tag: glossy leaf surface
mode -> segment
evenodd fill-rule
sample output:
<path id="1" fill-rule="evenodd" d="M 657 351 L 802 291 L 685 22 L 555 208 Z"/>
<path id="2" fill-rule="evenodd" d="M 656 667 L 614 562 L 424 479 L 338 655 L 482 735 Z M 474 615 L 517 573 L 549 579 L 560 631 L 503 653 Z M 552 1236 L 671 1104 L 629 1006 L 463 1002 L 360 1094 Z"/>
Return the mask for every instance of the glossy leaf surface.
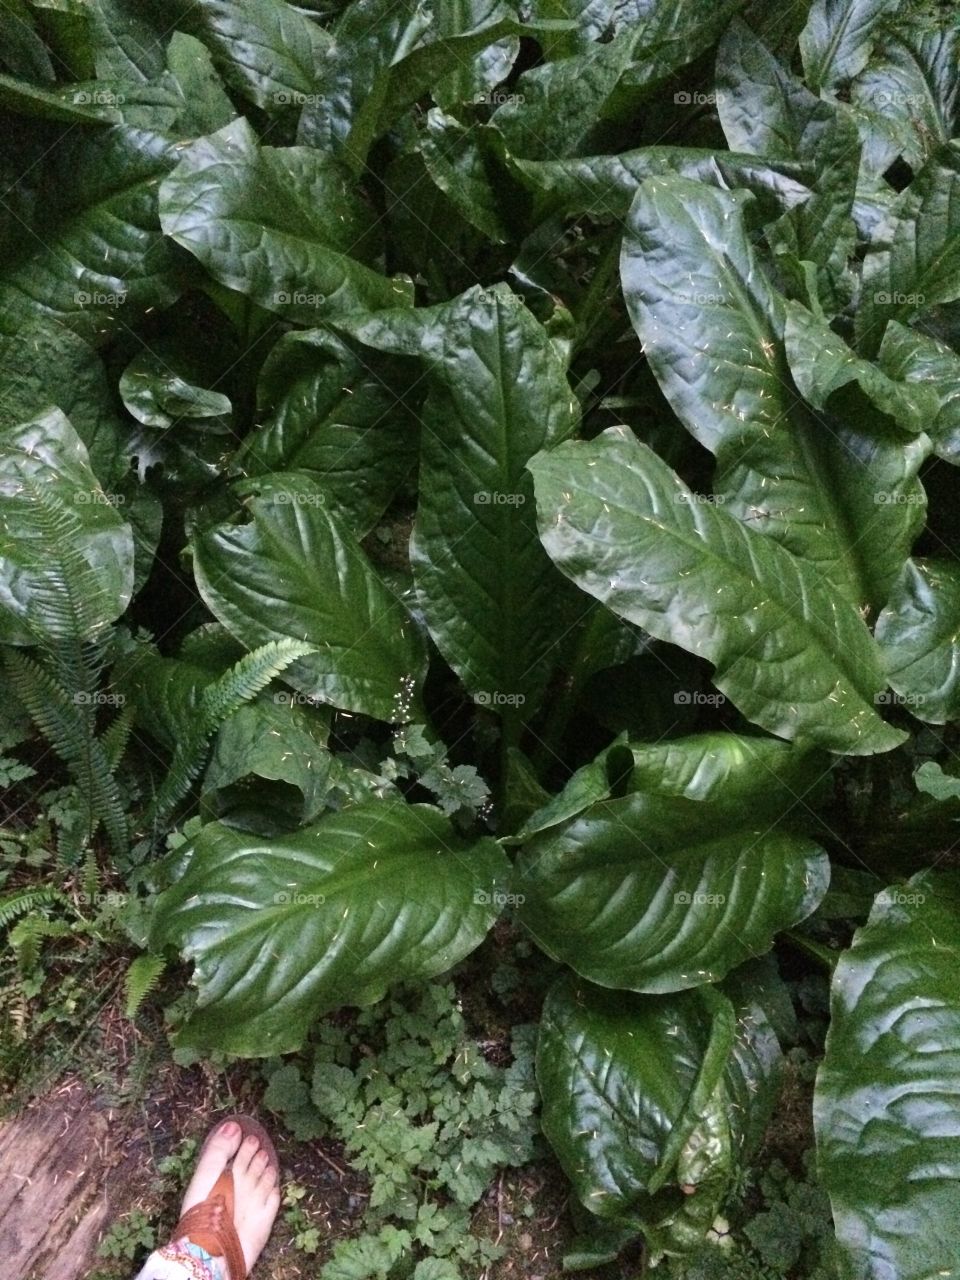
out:
<path id="1" fill-rule="evenodd" d="M 423 979 L 446 970 L 479 945 L 500 910 L 493 902 L 507 881 L 509 867 L 500 849 L 490 839 L 470 843 L 455 835 L 445 819 L 430 807 L 375 803 L 346 809 L 287 837 L 261 840 L 214 823 L 204 827 L 191 844 L 186 873 L 158 899 L 150 947 L 176 946 L 193 964 L 199 1004 L 179 1038 L 181 1043 L 255 1056 L 294 1051 L 319 1015 L 346 1002 L 364 1004 L 379 999 L 395 981 Z"/>
<path id="2" fill-rule="evenodd" d="M 120 616 L 128 603 L 133 589 L 133 537 L 130 529 L 90 469 L 88 453 L 65 415 L 54 408 L 45 414 L 0 434 L 0 636 L 5 643 L 35 644 L 47 629 L 56 635 L 61 630 L 60 611 L 73 605 L 64 599 L 63 568 L 55 556 L 54 536 L 69 538 L 71 552 L 80 554 L 90 578 L 85 585 L 86 596 L 80 605 L 92 635 Z"/>
<path id="3" fill-rule="evenodd" d="M 911 549 L 919 527 L 923 494 L 915 477 L 927 449 L 921 442 L 909 447 L 867 429 L 858 416 L 826 421 L 810 413 L 793 392 L 784 340 L 786 301 L 774 288 L 747 232 L 744 193 L 713 190 L 674 176 L 645 181 L 631 207 L 621 263 L 622 286 L 632 320 L 663 391 L 688 430 L 718 458 L 714 487 L 726 511 L 814 564 L 852 603 L 881 605 Z"/>
<path id="4" fill-rule="evenodd" d="M 942 724 L 960 715 L 960 570 L 951 559 L 919 559 L 908 561 L 887 607 L 878 619 L 876 633 L 893 691 L 914 715 L 927 722 Z"/>
<path id="5" fill-rule="evenodd" d="M 879 893 L 869 919 L 836 966 L 831 993 L 831 1025 L 816 1088 L 814 1111 L 821 1177 L 831 1198 L 838 1239 L 846 1254 L 849 1273 L 861 1280 L 922 1280 L 952 1271 L 960 1249 L 960 1223 L 955 1212 L 956 1185 L 960 1175 L 960 1013 L 956 998 L 960 888 L 955 871 L 927 871 Z"/>
<path id="6" fill-rule="evenodd" d="M 372 214 L 353 192 L 335 160 L 311 149 L 260 147 L 250 126 L 240 119 L 189 147 L 159 192 L 163 232 L 194 254 L 220 283 L 246 294 L 265 308 L 302 323 L 314 323 L 331 312 L 402 304 L 406 291 L 365 264 L 374 248 Z M 289 198 L 292 187 L 300 193 L 296 199 Z"/>
<path id="7" fill-rule="evenodd" d="M 411 545 L 411 557 L 419 596 L 430 631 L 441 652 L 480 703 L 515 717 L 545 684 L 558 616 L 558 583 L 537 536 L 532 482 L 526 464 L 540 449 L 569 435 L 576 423 L 579 409 L 570 391 L 563 362 L 548 334 L 513 293 L 501 286 L 488 290 L 473 289 L 450 303 L 414 312 L 385 313 L 356 327 L 357 336 L 374 347 L 400 354 L 419 354 L 427 367 L 430 390 L 423 412 L 419 502 Z"/>
<path id="8" fill-rule="evenodd" d="M 703 791 L 704 799 L 690 799 L 671 777 L 682 748 L 665 768 L 661 783 L 640 776 L 631 795 L 597 802 L 567 824 L 534 838 L 525 847 L 517 868 L 524 898 L 520 918 L 544 949 L 600 985 L 650 992 L 674 991 L 716 980 L 747 959 L 766 950 L 776 933 L 811 914 L 825 892 L 829 874 L 827 856 L 809 839 L 774 828 L 783 813 L 801 807 L 805 785 L 798 770 L 795 782 L 776 785 L 776 751 L 745 752 L 722 784 Z"/>
<path id="9" fill-rule="evenodd" d="M 765 1017 L 755 1008 L 741 1024 L 730 1000 L 711 988 L 659 998 L 607 993 L 564 978 L 552 990 L 545 1005 L 538 1048 L 537 1073 L 543 1100 L 543 1128 L 582 1204 L 603 1219 L 642 1229 L 654 1254 L 680 1252 L 704 1238 L 745 1144 L 742 1124 L 749 1114 L 730 1105 L 745 1100 L 762 1124 L 776 1097 L 779 1050 Z"/>
<path id="10" fill-rule="evenodd" d="M 304 695 L 391 721 L 409 718 L 425 663 L 421 640 L 402 603 L 377 575 L 349 528 L 322 503 L 295 484 L 278 486 L 267 496 L 250 500 L 251 523 L 219 526 L 200 535 L 194 545 L 194 567 L 200 594 L 216 617 L 249 648 L 285 636 L 315 645 L 317 652 L 291 667 L 285 677 Z"/>
<path id="11" fill-rule="evenodd" d="M 612 428 L 590 443 L 570 443 L 538 456 L 533 463 L 541 535 L 552 560 L 577 584 L 621 616 L 715 664 L 714 684 L 750 719 L 782 737 L 803 739 L 835 751 L 862 754 L 888 750 L 903 740 L 902 733 L 881 721 L 874 701 L 884 686 L 877 650 L 856 609 L 825 587 L 815 568 L 709 502 L 699 501 L 649 448 L 633 440 L 624 429 Z"/>

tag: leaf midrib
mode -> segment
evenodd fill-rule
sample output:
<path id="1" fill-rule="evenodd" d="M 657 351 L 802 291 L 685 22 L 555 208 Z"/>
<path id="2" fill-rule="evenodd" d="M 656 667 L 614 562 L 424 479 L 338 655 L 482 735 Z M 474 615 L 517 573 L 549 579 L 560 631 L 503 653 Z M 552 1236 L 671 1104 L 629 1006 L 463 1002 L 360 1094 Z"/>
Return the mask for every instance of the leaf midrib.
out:
<path id="1" fill-rule="evenodd" d="M 653 516 L 624 505 L 615 499 L 600 499 L 591 490 L 582 488 L 575 478 L 564 478 L 565 486 L 576 490 L 599 505 L 613 506 L 631 519 L 638 520 L 656 529 L 663 534 L 674 537 L 685 546 L 703 556 L 711 557 L 728 572 L 728 576 L 735 576 L 750 587 L 751 594 L 756 595 L 757 582 L 741 565 L 734 561 L 726 559 L 702 538 L 690 538 L 680 527 L 663 524 Z M 833 653 L 820 638 L 805 613 L 800 613 L 804 630 L 812 637 L 816 651 L 823 654 L 829 667 L 840 672 L 850 680 L 852 688 L 865 704 L 869 706 L 860 689 L 858 679 Z M 753 534 L 732 517 L 726 517 L 733 522 L 741 539 L 749 547 L 754 536 L 761 540 L 760 544 L 776 559 L 777 555 L 788 556 L 793 563 L 797 573 L 802 577 L 805 567 L 801 561 L 773 540 Z M 770 588 L 760 602 L 778 611 L 792 627 L 797 625 L 796 616 L 785 602 Z M 696 512 L 709 524 L 710 520 L 722 521 L 722 514 L 708 509 Z M 824 593 L 818 582 L 812 581 L 807 584 L 808 596 L 821 597 Z M 844 600 L 841 604 L 850 610 L 854 607 Z M 783 579 L 778 574 L 776 579 L 778 586 Z M 632 474 L 636 476 L 636 471 L 630 468 Z"/>
<path id="2" fill-rule="evenodd" d="M 827 73 L 832 70 L 835 57 L 853 21 L 855 4 L 855 0 L 851 0 L 850 5 L 841 19 L 836 25 L 826 48 L 825 54 L 818 69 L 818 88 L 824 88 Z M 828 19 L 827 2 L 824 0 L 823 20 L 826 24 Z"/>
<path id="3" fill-rule="evenodd" d="M 802 400 L 791 392 L 782 337 L 773 324 L 768 322 L 759 302 L 744 283 L 729 256 L 720 256 L 694 216 L 681 206 L 695 234 L 703 243 L 720 280 L 725 284 L 754 335 L 754 354 L 762 353 L 764 341 L 773 345 L 777 354 L 777 368 L 771 370 L 777 402 L 781 407 L 780 417 L 786 421 L 814 494 L 822 498 L 839 561 L 846 567 L 848 581 L 855 585 L 860 600 L 867 599 L 865 566 L 854 550 L 857 540 L 852 536 L 855 532 L 844 511 L 837 494 L 833 470 L 824 464 L 819 452 L 815 448 L 807 425 L 813 421 L 810 412 L 804 412 L 805 422 L 798 419 L 803 407 Z M 766 278 L 759 263 L 752 260 L 752 248 L 744 235 L 749 266 L 767 286 Z M 777 419 L 770 424 L 775 430 Z"/>

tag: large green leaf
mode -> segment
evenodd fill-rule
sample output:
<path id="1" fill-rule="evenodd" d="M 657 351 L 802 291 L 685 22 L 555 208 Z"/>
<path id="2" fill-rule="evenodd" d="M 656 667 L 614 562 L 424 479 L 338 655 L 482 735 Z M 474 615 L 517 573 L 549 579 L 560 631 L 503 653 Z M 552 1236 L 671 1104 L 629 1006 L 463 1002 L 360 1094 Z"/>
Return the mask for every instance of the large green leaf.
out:
<path id="1" fill-rule="evenodd" d="M 657 0 L 638 13 L 637 20 L 618 30 L 608 42 L 592 44 L 584 53 L 550 62 L 525 72 L 516 83 L 516 91 L 495 113 L 492 120 L 512 153 L 525 158 L 546 160 L 574 156 L 590 149 L 590 140 L 602 120 L 630 114 L 636 102 L 712 45 L 742 0 L 689 0 L 683 5 Z"/>
<path id="2" fill-rule="evenodd" d="M 385 177 L 385 196 L 393 243 L 398 254 L 409 270 L 429 285 L 424 293 L 431 299 L 451 298 L 476 281 L 474 272 L 466 265 L 478 251 L 482 242 L 478 234 L 431 177 L 425 166 L 422 154 L 418 149 L 400 156 L 390 164 Z"/>
<path id="3" fill-rule="evenodd" d="M 940 804 L 960 800 L 960 777 L 945 772 L 942 766 L 928 759 L 914 774 L 914 781 L 919 792 L 930 796 Z"/>
<path id="4" fill-rule="evenodd" d="M 0 641 L 16 644 L 36 644 L 46 631 L 58 636 L 64 629 L 61 619 L 65 614 L 81 621 L 88 638 L 117 618 L 127 606 L 133 589 L 133 535 L 90 468 L 87 451 L 68 420 L 58 409 L 51 409 L 29 422 L 0 432 Z M 73 565 L 65 563 L 54 537 L 68 540 L 67 554 L 78 558 Z M 73 593 L 82 593 L 82 600 L 74 601 Z"/>
<path id="5" fill-rule="evenodd" d="M 185 103 L 180 123 L 182 129 L 196 136 L 214 132 L 230 122 L 236 113 L 215 69 L 210 53 L 204 44 L 185 32 L 174 31 L 167 49 L 167 64 Z"/>
<path id="6" fill-rule="evenodd" d="M 111 488 L 127 469 L 123 436 L 124 428 L 114 402 L 106 372 L 97 353 L 70 330 L 52 321 L 33 321 L 22 326 L 14 337 L 0 337 L 0 432 L 34 417 L 53 405 L 63 411 L 87 449 L 92 469 L 101 482 Z"/>
<path id="7" fill-rule="evenodd" d="M 660 759 L 645 762 L 648 772 L 625 782 L 633 794 L 596 803 L 572 821 L 527 843 L 518 865 L 518 885 L 524 899 L 519 916 L 543 949 L 599 985 L 656 993 L 674 991 L 716 980 L 771 945 L 776 933 L 811 914 L 826 891 L 829 869 L 826 855 L 808 839 L 776 830 L 773 825 L 793 810 L 803 812 L 804 794 L 815 780 L 783 770 L 784 745 L 759 743 L 757 748 L 727 755 L 727 765 L 710 788 L 680 787 L 696 759 L 725 753 L 702 750 L 697 738 L 680 741 L 674 753 L 651 748 Z"/>
<path id="8" fill-rule="evenodd" d="M 505 844 L 518 844 L 541 832 L 554 827 L 578 815 L 596 803 L 610 798 L 615 789 L 620 795 L 626 779 L 633 770 L 634 755 L 625 733 L 621 735 L 594 759 L 574 772 L 560 791 L 552 796 L 541 795 L 540 802 L 524 819 L 516 835 L 504 839 Z"/>
<path id="9" fill-rule="evenodd" d="M 673 408 L 692 434 L 717 456 L 714 487 L 729 512 L 814 564 L 847 598 L 861 606 L 882 604 L 916 537 L 922 495 L 915 476 L 925 454 L 925 443 L 890 439 L 858 414 L 836 420 L 813 416 L 793 391 L 783 341 L 786 312 L 784 300 L 768 281 L 743 221 L 744 194 L 708 188 L 675 175 L 644 182 L 630 211 L 621 268 L 625 299 L 649 362 Z"/>
<path id="10" fill-rule="evenodd" d="M 925 429 L 933 442 L 934 452 L 947 461 L 960 466 L 960 356 L 944 343 L 891 320 L 887 327 L 878 357 L 879 364 L 892 378 L 910 383 L 916 383 L 935 393 L 940 403 L 928 419 Z"/>
<path id="11" fill-rule="evenodd" d="M 192 31 L 211 49 L 215 63 L 229 86 L 259 107 L 271 113 L 300 108 L 314 90 L 319 68 L 329 48 L 330 38 L 326 32 L 297 9 L 283 0 L 200 0 L 187 11 Z"/>
<path id="12" fill-rule="evenodd" d="M 87 0 L 82 4 L 74 5 L 73 0 L 57 0 L 53 7 L 81 12 L 89 19 L 89 37 L 98 78 L 120 78 L 134 84 L 156 80 L 164 69 L 164 38 L 178 22 L 184 8 L 189 7 L 180 0 L 169 0 L 163 7 L 140 0 Z"/>
<path id="13" fill-rule="evenodd" d="M 815 0 L 800 38 L 800 48 L 807 82 L 816 91 L 831 91 L 848 82 L 864 68 L 870 56 L 875 31 L 880 20 L 895 7 L 897 0 Z"/>
<path id="14" fill-rule="evenodd" d="M 24 0 L 7 0 L 0 14 L 0 60 L 16 75 L 32 81 L 49 83 L 54 81 L 55 75 L 49 52 L 36 30 L 34 17 Z"/>
<path id="15" fill-rule="evenodd" d="M 427 116 L 427 130 L 422 139 L 420 149 L 424 164 L 433 181 L 466 220 L 496 243 L 505 243 L 514 238 L 516 231 L 511 219 L 511 202 L 504 196 L 508 183 L 501 171 L 494 170 L 490 154 L 492 133 L 489 128 L 475 125 L 463 126 L 455 117 L 434 109 Z"/>
<path id="16" fill-rule="evenodd" d="M 627 29 L 606 43 L 593 45 L 584 53 L 542 65 L 525 72 L 518 80 L 514 99 L 499 106 L 493 117 L 493 125 L 499 130 L 511 152 L 524 158 L 546 160 L 575 155 L 590 147 L 589 142 L 611 100 L 618 85 L 640 49 L 643 34 L 637 29 Z"/>
<path id="17" fill-rule="evenodd" d="M 679 1252 L 701 1243 L 738 1168 L 750 1152 L 747 1134 L 763 1128 L 776 1098 L 780 1054 L 773 1032 L 758 1005 L 736 1008 L 727 997 L 707 987 L 665 998 L 646 998 L 604 992 L 565 978 L 551 990 L 544 1008 L 536 1057 L 544 1131 L 583 1205 L 601 1218 L 643 1230 L 652 1253 Z"/>
<path id="18" fill-rule="evenodd" d="M 917 559 L 908 562 L 886 608 L 877 620 L 876 637 L 882 651 L 891 686 L 899 697 L 920 720 L 941 724 L 960 716 L 960 566 L 951 560 Z"/>
<path id="19" fill-rule="evenodd" d="M 803 270 L 806 263 L 813 263 L 818 268 L 814 293 L 824 300 L 824 306 L 837 313 L 848 303 L 855 285 L 848 263 L 855 255 L 858 234 L 854 215 L 859 176 L 858 163 L 861 153 L 855 125 L 846 115 L 838 114 L 825 131 L 823 138 L 814 155 L 815 170 L 814 193 L 810 201 L 798 209 L 789 210 L 781 221 L 788 247 Z"/>
<path id="20" fill-rule="evenodd" d="M 656 743 L 632 743 L 633 766 L 621 785 L 624 790 L 653 792 L 697 801 L 728 804 L 735 813 L 748 805 L 750 813 L 760 818 L 781 818 L 808 798 L 834 762 L 827 756 L 773 739 L 724 731 L 700 734 Z M 792 816 L 801 818 L 799 810 Z"/>
<path id="21" fill-rule="evenodd" d="M 939 150 L 897 199 L 880 247 L 874 248 L 864 259 L 861 304 L 856 317 L 857 340 L 863 354 L 872 355 L 878 351 L 889 321 L 906 323 L 926 308 L 960 298 L 960 143 L 954 142 Z"/>
<path id="22" fill-rule="evenodd" d="M 172 76 L 165 72 L 156 82 L 130 83 L 123 79 L 100 79 L 83 82 L 60 91 L 71 103 L 88 104 L 107 121 L 165 136 L 176 136 L 181 127 L 179 122 L 188 113 L 181 94 Z M 170 166 L 174 163 L 176 157 L 171 155 Z"/>
<path id="23" fill-rule="evenodd" d="M 285 815 L 291 821 L 310 822 L 322 810 L 326 797 L 332 757 L 326 749 L 327 725 L 323 711 L 298 704 L 296 694 L 279 690 L 268 700 L 259 700 L 241 707 L 220 727 L 203 783 L 204 794 L 208 795 L 251 777 L 282 782 L 298 789 L 303 799 L 299 813 Z M 264 789 L 260 783 L 255 794 L 258 805 L 264 805 Z"/>
<path id="24" fill-rule="evenodd" d="M 306 147 L 273 148 L 259 146 L 252 128 L 242 119 L 186 148 L 177 167 L 160 187 L 160 217 L 164 232 L 195 255 L 216 280 L 291 320 L 314 324 L 326 315 L 352 310 L 402 305 L 409 291 L 363 263 L 376 251 L 375 220 L 334 159 Z"/>
<path id="25" fill-rule="evenodd" d="M 811 191 L 798 179 L 806 172 L 802 166 L 789 162 L 770 163 L 743 152 L 664 146 L 649 146 L 616 154 L 556 160 L 522 160 L 509 155 L 505 158 L 511 170 L 538 197 L 545 209 L 624 219 L 641 183 L 650 177 L 676 173 L 697 182 L 751 191 L 771 215 L 808 200 Z"/>
<path id="26" fill-rule="evenodd" d="M 851 214 L 857 183 L 859 152 L 855 123 L 813 94 L 775 59 L 744 22 L 733 22 L 718 51 L 718 109 L 729 146 L 777 160 L 812 161 L 816 171 L 814 196 L 801 208 L 792 211 L 777 228 L 769 229 L 799 262 L 812 262 L 821 268 L 821 294 L 827 299 L 854 249 L 856 236 Z"/>
<path id="27" fill-rule="evenodd" d="M 813 94 L 777 60 L 743 21 L 735 18 L 726 32 L 717 52 L 717 109 L 729 147 L 733 150 L 779 160 L 809 159 L 816 151 L 836 114 L 836 108 Z"/>
<path id="28" fill-rule="evenodd" d="M 347 525 L 308 491 L 278 485 L 269 496 L 249 500 L 250 524 L 222 525 L 198 534 L 194 543 L 194 569 L 200 593 L 215 616 L 249 648 L 284 636 L 309 642 L 318 651 L 291 667 L 283 677 L 304 694 L 343 708 L 389 720 L 409 719 L 426 663 L 421 638 L 402 603 L 379 578 Z"/>
<path id="29" fill-rule="evenodd" d="M 816 1088 L 814 1111 L 821 1180 L 831 1199 L 838 1239 L 847 1256 L 847 1274 L 857 1280 L 925 1280 L 954 1273 L 960 1250 L 960 1219 L 956 1211 L 957 1184 L 960 1179 L 960 1010 L 956 995 L 957 968 L 960 958 L 960 882 L 955 872 L 924 871 L 905 883 L 894 885 L 879 893 L 869 919 L 836 967 L 832 983 L 830 1028 Z"/>
<path id="30" fill-rule="evenodd" d="M 157 221 L 156 194 L 158 179 L 174 165 L 174 151 L 169 141 L 143 130 L 120 126 L 107 130 L 70 133 L 45 157 L 41 154 L 21 179 L 24 184 L 42 182 L 42 236 L 19 219 L 16 236 L 0 255 L 0 332 L 11 334 L 40 317 L 57 319 L 89 340 L 101 341 L 114 332 L 120 316 L 129 327 L 146 308 L 170 304 L 179 292 L 168 247 L 163 240 Z"/>
<path id="31" fill-rule="evenodd" d="M 30 7 L 40 19 L 47 43 L 62 69 L 74 79 L 91 78 L 95 73 L 95 59 L 91 28 L 91 8 L 81 0 L 30 0 Z"/>
<path id="32" fill-rule="evenodd" d="M 936 417 L 940 407 L 940 396 L 935 388 L 918 381 L 896 381 L 870 361 L 859 358 L 827 323 L 797 303 L 787 302 L 786 307 L 785 346 L 792 376 L 803 396 L 815 408 L 825 410 L 836 393 L 853 384 L 873 406 L 899 427 L 911 433 L 923 432 Z M 922 512 L 924 504 L 922 489 L 917 482 L 910 491 L 914 496 L 912 504 Z"/>
<path id="33" fill-rule="evenodd" d="M 420 437 L 416 418 L 401 398 L 410 379 L 396 362 L 366 354 L 366 360 L 329 332 L 313 330 L 286 334 L 271 351 L 264 364 L 258 384 L 258 406 L 265 422 L 245 440 L 239 460 L 247 474 L 257 477 L 273 471 L 304 471 L 314 476 L 355 531 L 365 535 L 382 514 L 416 460 Z"/>
<path id="34" fill-rule="evenodd" d="M 405 109 L 438 86 L 448 86 L 451 73 L 463 75 L 476 54 L 497 48 L 507 36 L 538 35 L 543 25 L 549 30 L 553 24 L 523 24 L 509 6 L 494 0 L 473 0 L 456 17 L 449 3 L 437 19 L 416 0 L 359 0 L 348 6 L 334 29 L 334 41 L 319 69 L 317 96 L 305 105 L 300 126 L 301 140 L 341 155 L 355 170 L 363 167 L 371 144 L 392 125 Z"/>
<path id="35" fill-rule="evenodd" d="M 133 472 L 128 472 L 119 485 L 121 492 L 118 497 L 123 497 L 123 513 L 131 528 L 134 540 L 134 572 L 133 595 L 137 594 L 146 583 L 153 568 L 163 526 L 163 508 L 158 496 L 141 484 Z M 127 461 L 121 453 L 120 460 Z"/>
<path id="36" fill-rule="evenodd" d="M 110 108 L 109 95 L 95 99 L 90 93 L 68 87 L 62 89 L 48 88 L 0 74 L 0 108 L 17 114 L 81 125 L 107 124 L 116 118 L 116 113 Z"/>
<path id="37" fill-rule="evenodd" d="M 620 0 L 532 0 L 530 11 L 544 18 L 561 15 L 573 19 L 570 29 L 554 33 L 544 45 L 544 57 L 546 61 L 554 61 L 590 50 L 593 45 L 620 35 L 631 28 L 644 13 L 654 7 L 645 0 L 629 0 L 625 3 Z"/>
<path id="38" fill-rule="evenodd" d="M 208 419 L 221 417 L 231 412 L 231 401 L 222 393 L 197 386 L 186 380 L 153 350 L 146 350 L 139 353 L 127 366 L 120 378 L 118 389 L 125 406 L 132 416 L 145 425 L 156 428 L 168 428 L 180 419 Z"/>
<path id="39" fill-rule="evenodd" d="M 112 680 L 135 709 L 138 726 L 169 753 L 169 767 L 154 803 L 154 813 L 167 814 L 183 798 L 204 765 L 209 737 L 219 729 L 232 746 L 225 769 L 240 767 L 241 746 L 250 739 L 242 730 L 232 737 L 225 729 L 237 715 L 249 729 L 248 704 L 293 662 L 311 650 L 305 643 L 284 637 L 246 654 L 224 629 L 214 624 L 189 634 L 178 657 L 162 657 L 152 646 L 140 645 L 122 656 L 112 669 Z M 277 723 L 270 721 L 268 710 L 294 710 L 294 727 L 287 759 L 300 761 L 301 772 L 312 767 L 303 763 L 304 742 L 293 743 L 297 727 L 326 721 L 326 711 L 314 709 L 309 717 L 298 704 L 302 696 L 285 690 L 273 695 L 274 704 L 255 704 L 265 712 L 259 720 L 261 760 L 281 756 Z M 318 773 L 326 772 L 329 760 L 323 747 L 325 736 L 313 743 Z M 229 781 L 255 769 L 238 771 Z M 288 802 L 287 824 L 294 821 Z"/>
<path id="40" fill-rule="evenodd" d="M 435 308 L 387 313 L 355 326 L 356 335 L 371 345 L 401 354 L 419 354 L 427 364 L 430 389 L 423 413 L 419 503 L 410 551 L 418 593 L 428 627 L 440 651 L 480 702 L 514 720 L 545 686 L 557 634 L 560 580 L 554 575 L 537 536 L 532 483 L 525 465 L 536 452 L 570 434 L 579 415 L 557 347 L 519 298 L 503 285 L 485 290 L 477 288 Z"/>
<path id="41" fill-rule="evenodd" d="M 803 739 L 834 751 L 865 755 L 893 748 L 905 737 L 880 719 L 874 701 L 885 685 L 874 643 L 854 606 L 842 600 L 817 569 L 712 503 L 698 500 L 661 459 L 622 428 L 612 428 L 590 443 L 567 443 L 532 460 L 541 536 L 549 555 L 567 576 L 618 614 L 651 632 L 715 663 L 714 683 L 750 720 L 783 737 Z"/>
<path id="42" fill-rule="evenodd" d="M 936 148 L 954 136 L 958 87 L 957 31 L 925 31 L 905 26 L 897 31 L 884 31 L 869 65 L 851 86 L 851 100 L 860 113 L 861 128 L 873 173 L 881 174 L 901 155 L 913 169 L 918 171 Z"/>
<path id="43" fill-rule="evenodd" d="M 121 660 L 113 669 L 112 680 L 134 707 L 139 723 L 150 737 L 172 753 L 188 730 L 197 727 L 202 716 L 201 707 L 203 691 L 226 669 L 226 662 L 214 666 L 181 657 L 162 657 L 151 649 L 142 649 Z"/>
<path id="44" fill-rule="evenodd" d="M 513 34 L 482 48 L 471 56 L 467 53 L 456 68 L 443 77 L 432 87 L 432 96 L 439 105 L 452 109 L 461 103 L 483 101 L 508 77 L 520 48 L 519 35 Z M 436 10 L 437 31 L 443 40 L 466 36 L 492 22 L 517 17 L 514 8 L 503 0 L 448 0 Z"/>
<path id="45" fill-rule="evenodd" d="M 729 732 L 699 734 L 651 744 L 626 742 L 625 734 L 592 761 L 574 773 L 562 790 L 528 818 L 518 835 L 523 840 L 578 815 L 598 801 L 635 792 L 642 792 L 700 801 L 720 799 L 735 806 L 749 803 L 751 815 L 781 818 L 799 804 L 808 805 L 813 791 L 828 772 L 827 757 L 818 752 L 799 750 L 776 739 L 745 736 Z M 763 780 L 761 797 L 752 793 L 758 774 Z"/>
<path id="46" fill-rule="evenodd" d="M 509 865 L 499 847 L 489 839 L 470 842 L 455 835 L 447 820 L 431 807 L 374 802 L 344 810 L 283 838 L 262 839 L 215 824 L 203 828 L 190 847 L 186 873 L 156 900 L 150 942 L 152 949 L 175 945 L 194 965 L 199 1004 L 179 1038 L 181 1043 L 255 1056 L 295 1051 L 320 1015 L 345 1003 L 365 1004 L 379 999 L 393 982 L 427 978 L 452 967 L 479 944 L 495 920 L 508 883 Z"/>

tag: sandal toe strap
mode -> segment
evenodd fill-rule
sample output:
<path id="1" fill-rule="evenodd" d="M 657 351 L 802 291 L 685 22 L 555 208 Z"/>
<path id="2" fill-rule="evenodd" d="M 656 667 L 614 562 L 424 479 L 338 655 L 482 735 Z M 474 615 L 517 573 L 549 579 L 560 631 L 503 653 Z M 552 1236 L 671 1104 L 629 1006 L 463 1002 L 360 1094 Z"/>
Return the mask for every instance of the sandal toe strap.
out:
<path id="1" fill-rule="evenodd" d="M 226 1263 L 230 1280 L 244 1280 L 247 1274 L 246 1264 L 241 1244 L 225 1199 L 222 1195 L 214 1195 L 200 1202 L 184 1213 L 174 1232 L 174 1239 L 186 1238 L 203 1249 L 212 1256 L 222 1256 Z"/>

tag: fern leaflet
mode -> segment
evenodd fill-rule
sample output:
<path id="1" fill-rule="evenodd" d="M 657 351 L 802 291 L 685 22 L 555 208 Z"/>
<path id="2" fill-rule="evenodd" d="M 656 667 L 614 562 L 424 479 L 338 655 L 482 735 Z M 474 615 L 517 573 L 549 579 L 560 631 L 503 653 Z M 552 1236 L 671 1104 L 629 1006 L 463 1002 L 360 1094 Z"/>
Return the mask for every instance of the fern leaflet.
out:
<path id="1" fill-rule="evenodd" d="M 125 978 L 125 1013 L 128 1018 L 133 1019 L 138 1012 L 145 998 L 156 986 L 166 966 L 166 962 L 162 957 L 148 953 L 143 953 L 134 959 L 127 971 Z"/>

